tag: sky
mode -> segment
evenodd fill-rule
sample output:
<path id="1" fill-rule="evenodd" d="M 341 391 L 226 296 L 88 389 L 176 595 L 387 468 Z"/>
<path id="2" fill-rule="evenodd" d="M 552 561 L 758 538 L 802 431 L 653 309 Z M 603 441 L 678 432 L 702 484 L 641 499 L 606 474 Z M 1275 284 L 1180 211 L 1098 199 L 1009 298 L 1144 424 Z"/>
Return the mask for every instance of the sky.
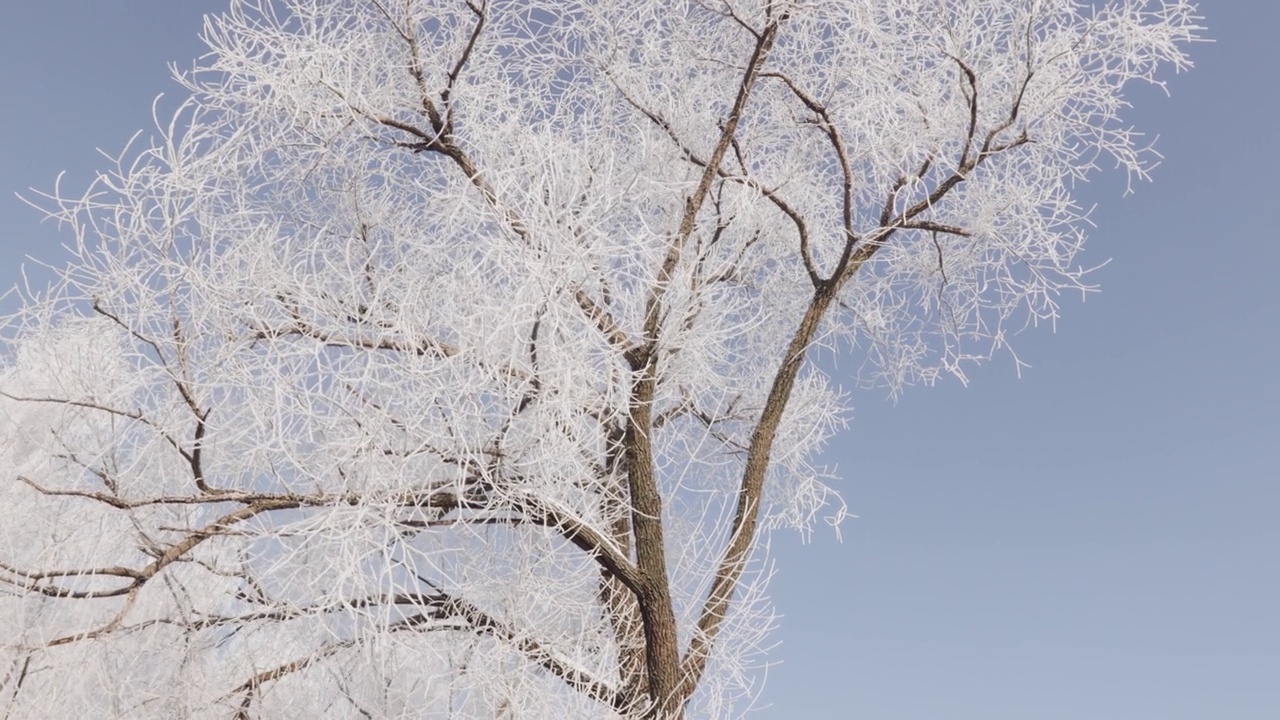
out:
<path id="1" fill-rule="evenodd" d="M 1165 158 L 1154 179 L 1125 197 L 1125 178 L 1104 174 L 1080 190 L 1086 204 L 1097 203 L 1085 264 L 1109 263 L 1093 277 L 1103 288 L 1084 303 L 1068 298 L 1057 331 L 1033 330 L 1014 339 L 1026 367 L 1019 377 L 1008 357 L 976 369 L 967 388 L 954 381 L 909 389 L 896 403 L 877 391 L 857 393 L 852 424 L 826 452 L 853 518 L 843 525 L 843 542 L 821 531 L 806 544 L 790 533 L 772 539 L 778 571 L 771 591 L 782 619 L 757 717 L 889 720 L 1109 720 L 1274 719 L 1280 711 L 1280 496 L 1279 323 L 1280 255 L 1272 192 L 1280 155 L 1280 53 L 1274 52 L 1280 5 L 1266 0 L 1205 0 L 1199 4 L 1213 42 L 1194 47 L 1195 70 L 1168 78 L 1171 97 L 1151 88 L 1135 88 L 1129 121 L 1154 137 Z M 29 187 L 48 189 L 62 170 L 77 189 L 105 162 L 95 148 L 115 153 L 136 130 L 150 127 L 153 98 L 180 90 L 168 80 L 167 62 L 189 66 L 203 51 L 196 37 L 202 13 L 224 8 L 224 0 L 44 0 L 7 6 L 0 39 L 0 286 L 15 283 L 25 256 L 51 258 L 66 237 L 12 195 Z"/>

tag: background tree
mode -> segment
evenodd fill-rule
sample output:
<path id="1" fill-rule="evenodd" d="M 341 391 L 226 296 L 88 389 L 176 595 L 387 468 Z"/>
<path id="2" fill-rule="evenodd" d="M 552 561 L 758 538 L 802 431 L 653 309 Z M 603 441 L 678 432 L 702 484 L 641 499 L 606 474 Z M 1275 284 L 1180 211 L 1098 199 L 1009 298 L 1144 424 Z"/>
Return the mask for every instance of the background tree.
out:
<path id="1" fill-rule="evenodd" d="M 1087 289 L 1075 261 L 1085 219 L 1069 190 L 1104 155 L 1141 178 L 1148 157 L 1118 117 L 1125 83 L 1187 64 L 1182 48 L 1198 31 L 1191 4 L 1126 0 L 1096 7 L 1068 2 L 591 2 L 238 2 L 204 28 L 211 55 L 179 79 L 191 97 L 149 148 L 127 152 L 84 198 L 50 194 L 47 207 L 75 229 L 74 257 L 52 290 L 32 295 L 7 325 L 10 363 L 3 375 L 3 546 L 3 701 L 12 716 L 99 714 L 133 717 L 723 717 L 739 711 L 772 620 L 764 597 L 766 532 L 844 514 L 812 456 L 842 423 L 843 395 L 810 357 L 818 346 L 862 362 L 861 380 L 895 387 L 952 373 L 1004 346 L 1008 330 L 1055 316 L 1060 292 Z"/>

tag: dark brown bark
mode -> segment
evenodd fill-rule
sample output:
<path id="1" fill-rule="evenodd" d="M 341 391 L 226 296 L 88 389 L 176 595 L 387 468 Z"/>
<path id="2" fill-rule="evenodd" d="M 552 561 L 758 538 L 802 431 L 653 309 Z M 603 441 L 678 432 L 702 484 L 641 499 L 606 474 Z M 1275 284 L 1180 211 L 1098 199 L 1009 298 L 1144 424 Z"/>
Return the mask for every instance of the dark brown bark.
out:
<path id="1" fill-rule="evenodd" d="M 835 287 L 827 286 L 816 292 L 791 340 L 775 377 L 759 420 L 753 433 L 740 487 L 729 543 L 724 553 L 698 621 L 697 628 L 681 666 L 682 684 L 678 691 L 681 705 L 687 702 L 697 688 L 741 577 L 756 534 L 764 483 L 770 460 L 772 445 L 808 348 L 836 295 Z"/>
<path id="2" fill-rule="evenodd" d="M 687 198 L 680 226 L 667 251 L 647 302 L 641 351 L 629 357 L 636 378 L 633 384 L 625 439 L 637 564 L 641 579 L 639 598 L 646 645 L 646 664 L 651 704 L 648 717 L 662 720 L 679 720 L 686 702 L 674 612 L 667 569 L 662 514 L 663 502 L 656 476 L 652 443 L 653 420 L 652 407 L 658 383 L 657 368 L 664 296 L 685 247 L 697 226 L 697 219 L 725 157 L 731 147 L 740 119 L 778 34 L 779 22 L 773 19 L 758 36 L 731 111 L 695 191 Z"/>
<path id="3" fill-rule="evenodd" d="M 632 709 L 642 707 L 648 694 L 645 642 L 642 619 L 636 594 L 614 574 L 602 567 L 599 591 L 599 596 L 617 647 L 618 657 L 618 706 Z M 614 518 L 609 528 L 610 538 L 623 556 L 630 559 L 632 524 L 626 509 L 630 504 L 626 482 L 625 428 L 610 428 L 607 439 L 605 488 L 603 493 L 604 515 Z"/>
<path id="4" fill-rule="evenodd" d="M 640 574 L 639 609 L 643 620 L 646 656 L 646 670 L 653 717 L 666 718 L 668 705 L 679 686 L 679 651 L 666 560 L 662 513 L 663 504 L 654 467 L 651 433 L 653 425 L 652 406 L 656 383 L 652 361 L 644 366 L 634 388 L 625 440 L 628 484 L 632 511 L 631 521 L 636 550 L 636 563 Z"/>

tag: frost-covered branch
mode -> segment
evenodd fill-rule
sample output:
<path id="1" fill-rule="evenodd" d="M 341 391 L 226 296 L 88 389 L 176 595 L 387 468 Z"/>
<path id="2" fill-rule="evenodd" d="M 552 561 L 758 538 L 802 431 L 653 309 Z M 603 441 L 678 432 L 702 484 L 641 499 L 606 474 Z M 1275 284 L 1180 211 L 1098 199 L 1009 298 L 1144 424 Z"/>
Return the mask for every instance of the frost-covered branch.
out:
<path id="1" fill-rule="evenodd" d="M 1071 192 L 1107 156 L 1134 177 L 1146 177 L 1152 156 L 1123 118 L 1125 85 L 1189 66 L 1185 48 L 1200 32 L 1194 6 L 1180 0 L 1080 4 L 1001 0 L 855 2 L 602 0 L 586 4 L 492 0 L 231 0 L 203 28 L 209 54 L 176 79 L 190 96 L 150 140 L 128 147 L 83 197 L 56 188 L 37 202 L 72 231 L 65 271 L 5 320 L 0 386 L 0 665 L 0 705 L 10 717 L 403 717 L 630 718 L 733 717 L 749 705 L 773 617 L 766 597 L 768 533 L 846 514 L 819 452 L 845 423 L 850 388 L 931 382 L 1001 351 L 1019 328 L 1056 319 L 1063 291 L 1090 289 L 1078 260 L 1088 223 Z M 844 376 L 808 359 L 818 345 L 840 353 Z"/>

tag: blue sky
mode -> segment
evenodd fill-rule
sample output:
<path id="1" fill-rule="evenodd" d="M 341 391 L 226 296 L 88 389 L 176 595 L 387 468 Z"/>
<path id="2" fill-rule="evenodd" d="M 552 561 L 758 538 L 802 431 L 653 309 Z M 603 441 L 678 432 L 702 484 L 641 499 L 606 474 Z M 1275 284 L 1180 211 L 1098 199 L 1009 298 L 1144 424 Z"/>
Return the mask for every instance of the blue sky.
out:
<path id="1" fill-rule="evenodd" d="M 1280 163 L 1280 55 L 1274 50 L 1280 4 L 1259 0 L 1207 0 L 1200 5 L 1215 43 L 1195 47 L 1196 70 L 1169 79 L 1172 96 L 1136 88 L 1131 121 L 1154 136 L 1166 158 L 1154 181 L 1123 198 L 1124 178 L 1103 176 L 1081 189 L 1085 201 L 1099 204 L 1085 263 L 1112 261 L 1094 277 L 1104 289 L 1083 303 L 1069 299 L 1056 335 L 1042 328 L 1019 337 L 1015 346 L 1031 367 L 1018 378 L 1007 358 L 974 372 L 972 384 L 910 389 L 896 405 L 877 392 L 859 394 L 854 423 L 829 449 L 851 512 L 842 544 L 819 532 L 807 547 L 790 535 L 774 539 L 779 570 L 772 593 L 784 618 L 760 717 L 982 720 L 1275 718 L 1280 711 L 1280 482 L 1280 388 L 1275 375 L 1280 344 L 1280 258 L 1272 177 Z M 118 150 L 135 129 L 149 127 L 152 98 L 174 90 L 164 63 L 188 64 L 202 51 L 195 38 L 201 13 L 222 8 L 223 0 L 45 0 L 6 8 L 0 47 L 0 285 L 15 282 L 23 256 L 51 257 L 62 237 L 10 194 L 31 186 L 47 188 L 62 169 L 77 188 L 103 163 L 93 149 Z"/>

